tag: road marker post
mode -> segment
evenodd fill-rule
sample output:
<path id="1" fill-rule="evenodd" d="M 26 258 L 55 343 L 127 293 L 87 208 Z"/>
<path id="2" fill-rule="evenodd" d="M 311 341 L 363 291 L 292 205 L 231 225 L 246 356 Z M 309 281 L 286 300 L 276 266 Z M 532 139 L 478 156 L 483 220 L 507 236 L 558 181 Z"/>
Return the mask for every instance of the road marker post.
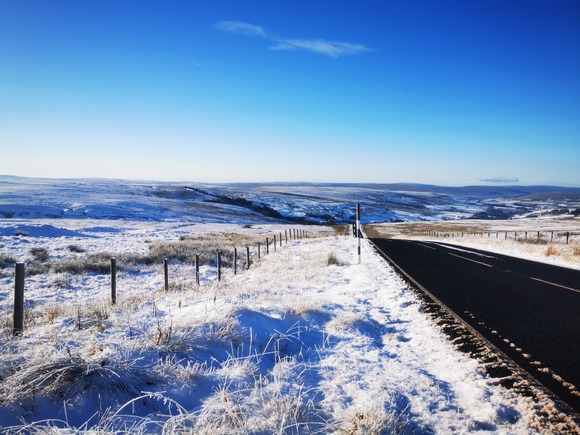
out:
<path id="1" fill-rule="evenodd" d="M 358 264 L 362 263 L 361 262 L 361 235 L 360 214 L 360 204 L 356 204 L 356 236 L 358 240 Z"/>

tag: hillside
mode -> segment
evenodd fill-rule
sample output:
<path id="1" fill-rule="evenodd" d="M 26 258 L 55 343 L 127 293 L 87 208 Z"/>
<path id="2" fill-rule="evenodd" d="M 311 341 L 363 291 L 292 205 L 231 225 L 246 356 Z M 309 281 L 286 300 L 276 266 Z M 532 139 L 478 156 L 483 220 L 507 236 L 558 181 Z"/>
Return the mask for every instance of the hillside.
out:
<path id="1" fill-rule="evenodd" d="M 516 186 L 490 187 L 484 186 L 450 187 L 410 184 L 359 184 L 261 183 L 228 184 L 168 183 L 141 181 L 84 179 L 36 179 L 0 176 L 0 218 L 60 218 L 133 219 L 163 221 L 183 221 L 213 223 L 238 223 L 273 222 L 328 224 L 341 224 L 351 222 L 355 203 L 361 203 L 363 211 L 362 222 L 409 222 L 425 220 L 486 219 L 504 219 L 533 215 L 578 215 L 580 207 L 580 189 L 544 186 Z"/>

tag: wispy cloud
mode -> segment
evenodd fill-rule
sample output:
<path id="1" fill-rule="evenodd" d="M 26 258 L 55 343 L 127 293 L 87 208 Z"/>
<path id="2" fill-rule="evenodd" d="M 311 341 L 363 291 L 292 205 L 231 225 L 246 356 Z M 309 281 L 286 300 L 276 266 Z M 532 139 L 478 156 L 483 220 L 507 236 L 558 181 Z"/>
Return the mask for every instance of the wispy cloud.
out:
<path id="1" fill-rule="evenodd" d="M 320 39 L 296 39 L 292 38 L 276 37 L 265 31 L 263 27 L 245 22 L 233 21 L 220 21 L 216 23 L 216 28 L 223 31 L 239 34 L 246 36 L 257 36 L 276 42 L 270 49 L 275 50 L 304 50 L 328 56 L 333 58 L 337 58 L 344 55 L 353 55 L 373 51 L 372 49 L 364 45 L 337 41 L 331 41 Z"/>
<path id="2" fill-rule="evenodd" d="M 264 30 L 262 27 L 244 22 L 234 21 L 220 21 L 216 23 L 216 27 L 220 30 L 232 33 L 241 34 L 247 36 L 257 36 L 272 39 Z"/>
<path id="3" fill-rule="evenodd" d="M 484 182 L 497 183 L 515 183 L 519 182 L 519 178 L 517 177 L 493 177 L 495 178 L 490 178 L 480 179 L 478 180 Z"/>
<path id="4" fill-rule="evenodd" d="M 316 39 L 280 39 L 277 45 L 270 47 L 274 50 L 305 50 L 329 56 L 335 58 L 344 55 L 353 55 L 371 51 L 371 49 L 361 44 L 356 44 L 341 42 Z"/>

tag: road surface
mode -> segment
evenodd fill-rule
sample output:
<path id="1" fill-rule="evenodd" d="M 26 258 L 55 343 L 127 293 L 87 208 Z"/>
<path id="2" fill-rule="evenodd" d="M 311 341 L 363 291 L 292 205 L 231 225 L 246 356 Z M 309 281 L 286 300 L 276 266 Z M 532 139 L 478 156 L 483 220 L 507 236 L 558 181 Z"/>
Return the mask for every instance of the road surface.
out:
<path id="1" fill-rule="evenodd" d="M 372 242 L 384 253 L 386 257 L 416 282 L 439 300 L 487 339 L 573 408 L 576 412 L 580 412 L 580 271 L 442 243 L 372 238 Z"/>

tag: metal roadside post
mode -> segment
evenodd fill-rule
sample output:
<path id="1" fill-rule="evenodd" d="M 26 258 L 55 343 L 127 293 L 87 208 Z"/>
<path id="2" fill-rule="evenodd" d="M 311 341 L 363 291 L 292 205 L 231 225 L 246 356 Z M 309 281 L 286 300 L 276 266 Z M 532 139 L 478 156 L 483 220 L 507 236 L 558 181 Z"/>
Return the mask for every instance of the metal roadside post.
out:
<path id="1" fill-rule="evenodd" d="M 361 235 L 360 214 L 360 204 L 357 204 L 356 209 L 356 234 L 358 241 L 358 262 L 360 265 L 361 261 Z"/>

